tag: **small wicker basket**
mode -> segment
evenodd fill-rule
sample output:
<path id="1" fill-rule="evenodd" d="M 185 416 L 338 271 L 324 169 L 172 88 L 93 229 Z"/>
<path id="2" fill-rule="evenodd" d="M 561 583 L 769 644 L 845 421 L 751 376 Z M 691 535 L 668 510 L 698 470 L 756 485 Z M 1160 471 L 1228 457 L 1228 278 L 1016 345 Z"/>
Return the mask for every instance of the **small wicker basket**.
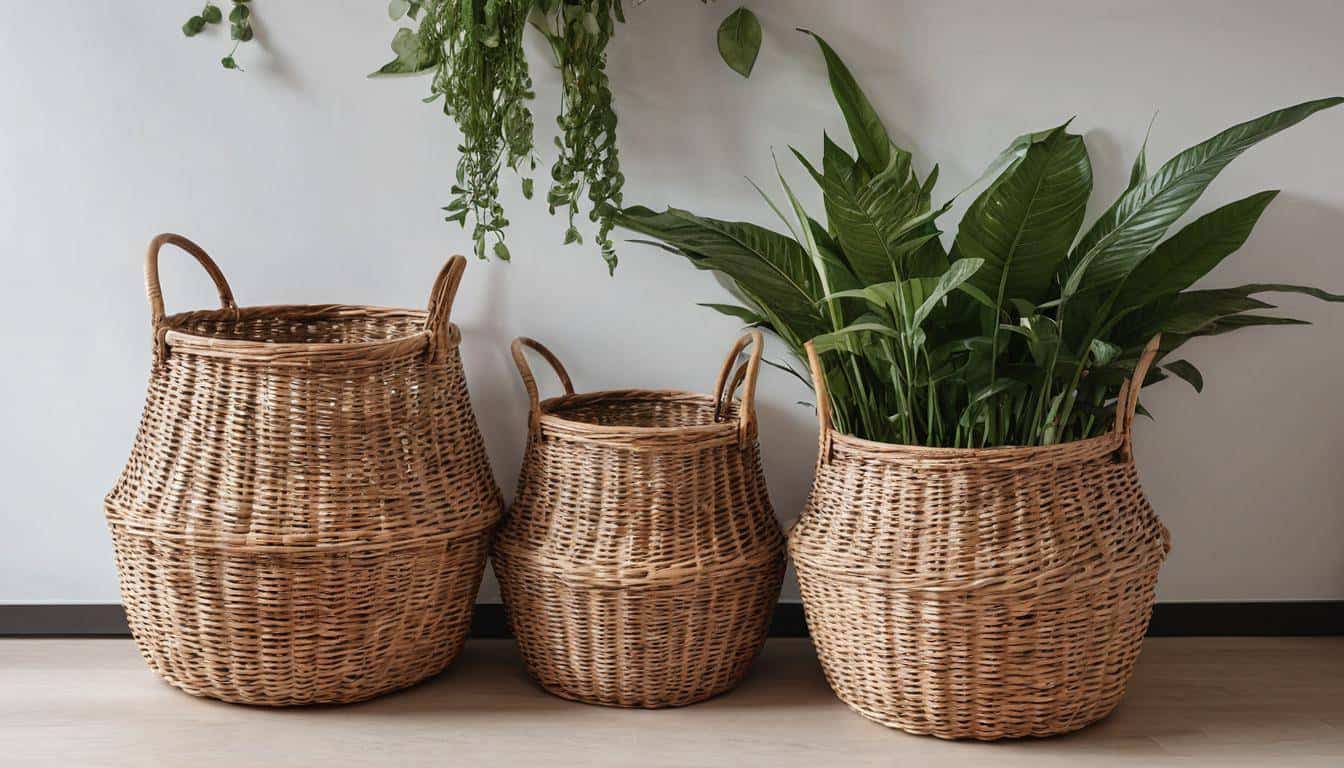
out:
<path id="1" fill-rule="evenodd" d="M 790 533 L 790 551 L 798 573 L 807 621 L 827 677 L 838 697 L 866 718 L 913 733 L 982 740 L 1059 734 L 1079 729 L 1109 714 L 1122 697 L 1153 609 L 1157 574 L 1169 548 L 1169 536 L 1144 497 L 1132 457 L 1130 438 L 1140 385 L 1157 351 L 1156 338 L 1147 348 L 1118 400 L 1116 428 L 1106 436 L 1053 446 L 972 450 L 932 448 L 872 442 L 833 432 L 825 380 L 815 351 L 808 345 L 820 421 L 820 451 L 814 485 L 803 515 Z"/>
<path id="2" fill-rule="evenodd" d="M 223 274 L 202 249 L 179 235 L 161 235 L 151 243 L 145 268 L 156 346 L 145 410 L 129 461 L 105 502 L 129 625 L 144 658 L 164 679 L 189 693 L 241 703 L 275 705 L 354 702 L 412 684 L 443 669 L 459 651 L 468 630 L 492 528 L 502 506 L 471 408 L 458 352 L 459 331 L 448 318 L 466 260 L 456 255 L 438 275 L 428 311 L 338 305 L 238 307 Z M 165 316 L 158 275 L 158 252 L 167 243 L 192 254 L 216 284 L 224 308 Z"/>
<path id="3" fill-rule="evenodd" d="M 692 704 L 730 689 L 744 677 L 764 641 L 785 568 L 784 540 L 772 510 L 761 471 L 753 401 L 762 343 L 759 331 L 739 340 L 724 363 L 713 397 L 676 391 L 625 390 L 575 394 L 568 374 L 550 350 L 530 339 L 516 339 L 512 352 L 531 400 L 529 439 L 516 497 L 496 536 L 493 554 L 510 623 L 530 673 L 547 690 L 562 697 L 600 705 L 653 708 Z M 554 367 L 566 394 L 542 402 L 523 347 L 534 349 Z M 735 361 L 748 344 L 754 344 L 749 358 L 728 381 Z M 744 385 L 740 404 L 732 402 L 738 384 Z"/>

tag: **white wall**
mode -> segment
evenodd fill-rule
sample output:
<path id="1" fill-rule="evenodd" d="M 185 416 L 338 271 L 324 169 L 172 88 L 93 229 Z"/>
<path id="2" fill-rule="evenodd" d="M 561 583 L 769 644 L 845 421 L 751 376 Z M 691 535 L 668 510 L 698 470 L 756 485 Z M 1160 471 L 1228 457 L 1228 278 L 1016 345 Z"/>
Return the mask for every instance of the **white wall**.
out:
<path id="1" fill-rule="evenodd" d="M 184 40 L 177 28 L 198 3 L 53 1 L 9 3 L 0 33 L 0 253 L 4 266 L 3 375 L 0 382 L 0 602 L 114 602 L 119 595 L 100 503 L 130 449 L 149 363 L 150 337 L 139 264 L 146 240 L 163 229 L 189 234 L 217 256 L 243 303 L 341 301 L 420 306 L 443 259 L 470 246 L 464 232 L 439 220 L 455 159 L 456 133 L 435 108 L 420 105 L 423 80 L 369 81 L 363 76 L 388 58 L 389 25 L 381 1 L 256 2 L 262 40 L 239 53 L 247 74 L 222 72 L 223 38 Z M 844 136 L 815 48 L 792 27 L 817 28 L 846 56 L 898 139 L 918 152 L 922 171 L 941 161 L 944 195 L 963 187 L 1012 136 L 1075 116 L 1091 151 L 1102 203 L 1117 195 L 1153 110 L 1161 110 L 1150 147 L 1156 161 L 1237 121 L 1304 99 L 1344 93 L 1344 3 L 1135 0 L 1119 4 L 1071 0 L 934 2 L 755 0 L 767 37 L 752 80 L 743 81 L 717 61 L 713 29 L 734 4 L 657 0 L 632 8 L 611 50 L 629 202 L 678 205 L 716 216 L 771 220 L 742 177 L 771 179 L 770 147 L 818 150 L 822 129 Z M 1166 600 L 1344 598 L 1344 412 L 1337 406 L 1344 377 L 1344 308 L 1284 299 L 1286 310 L 1317 322 L 1310 328 L 1255 330 L 1198 344 L 1191 352 L 1209 381 L 1202 397 L 1173 382 L 1148 391 L 1146 402 L 1159 421 L 1140 423 L 1137 449 L 1145 484 L 1176 540 L 1160 589 Z M 628 245 L 613 279 L 592 250 L 560 247 L 562 222 L 522 199 L 508 180 L 513 264 L 472 262 L 456 310 L 474 400 L 501 484 L 511 493 L 525 430 L 525 397 L 505 352 L 509 339 L 524 332 L 553 344 L 583 389 L 633 384 L 707 389 L 736 324 L 693 305 L 724 296 L 710 276 L 654 249 Z M 1319 116 L 1238 159 L 1197 206 L 1196 213 L 1264 188 L 1284 189 L 1250 242 L 1216 277 L 1224 286 L 1271 278 L 1344 289 L 1342 110 Z M 762 437 L 774 501 L 785 522 L 796 517 L 808 485 L 814 447 L 813 414 L 795 403 L 809 394 L 784 375 L 770 371 L 762 381 Z M 177 255 L 164 264 L 169 311 L 212 304 L 208 282 Z M 538 146 L 548 148 L 556 95 L 554 75 L 536 56 Z"/>

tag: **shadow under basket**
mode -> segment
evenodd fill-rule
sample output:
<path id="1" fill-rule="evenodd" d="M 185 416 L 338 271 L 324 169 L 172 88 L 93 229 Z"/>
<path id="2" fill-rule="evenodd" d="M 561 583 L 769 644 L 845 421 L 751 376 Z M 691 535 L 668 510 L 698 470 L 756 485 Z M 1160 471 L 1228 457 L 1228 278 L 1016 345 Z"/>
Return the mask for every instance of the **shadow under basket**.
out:
<path id="1" fill-rule="evenodd" d="M 541 345 L 525 338 L 514 342 L 513 353 L 531 399 L 529 438 L 516 498 L 496 536 L 493 557 L 508 618 L 531 676 L 557 696 L 593 704 L 651 708 L 689 705 L 731 689 L 745 676 L 765 639 L 785 567 L 784 540 L 767 496 L 756 439 L 753 399 L 762 343 L 758 332 L 739 341 L 726 360 L 713 397 L 666 390 L 625 390 L 576 394 L 561 363 Z M 531 346 L 554 366 L 567 394 L 541 402 L 523 347 Z M 727 383 L 738 354 L 754 339 L 752 354 Z M 742 403 L 733 403 L 732 391 L 745 382 Z"/>
<path id="2" fill-rule="evenodd" d="M 1121 392 L 1114 431 L 1101 437 L 1046 447 L 949 449 L 877 443 L 833 432 L 826 383 L 815 350 L 807 346 L 819 403 L 820 451 L 813 488 L 803 514 L 790 533 L 789 548 L 797 570 L 807 622 L 828 681 L 840 699 L 868 719 L 913 733 L 982 740 L 1063 734 L 1109 715 L 1123 696 L 1152 613 L 1157 575 L 1169 549 L 1169 536 L 1144 497 L 1132 456 L 1130 439 L 1139 387 L 1157 349 L 1155 338 Z"/>
<path id="3" fill-rule="evenodd" d="M 428 311 L 341 305 L 237 307 L 225 278 L 202 249 L 179 235 L 163 235 L 151 243 L 146 268 L 156 346 L 145 409 L 130 458 L 105 503 L 129 625 L 143 657 L 164 679 L 188 693 L 246 704 L 287 705 L 354 702 L 410 685 L 442 670 L 455 657 L 466 637 L 491 533 L 502 507 L 472 411 L 457 347 L 459 332 L 447 319 L 466 260 L 455 256 L 438 276 Z M 215 282 L 224 308 L 165 316 L 158 278 L 158 251 L 163 244 L 175 244 L 194 256 Z"/>

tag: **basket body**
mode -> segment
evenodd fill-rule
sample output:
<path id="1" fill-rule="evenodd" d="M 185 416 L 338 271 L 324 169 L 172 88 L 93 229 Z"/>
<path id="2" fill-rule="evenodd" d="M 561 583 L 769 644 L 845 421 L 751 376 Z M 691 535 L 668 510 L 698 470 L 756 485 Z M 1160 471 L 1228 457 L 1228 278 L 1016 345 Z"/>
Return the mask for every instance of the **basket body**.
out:
<path id="1" fill-rule="evenodd" d="M 426 331 L 427 312 L 332 305 L 230 308 L 162 317 L 156 325 L 162 346 L 152 370 L 145 409 L 129 461 L 105 502 L 128 621 L 143 657 L 165 680 L 189 693 L 239 703 L 277 705 L 354 702 L 412 684 L 441 670 L 456 655 L 466 635 L 492 529 L 502 507 L 468 398 L 454 327 Z"/>
<path id="2" fill-rule="evenodd" d="M 785 543 L 768 498 L 754 432 L 741 443 L 736 406 L 720 410 L 711 397 L 666 391 L 618 391 L 566 396 L 541 403 L 542 415 L 530 437 L 515 500 L 497 534 L 492 554 L 510 624 L 530 673 L 548 692 L 591 704 L 651 708 L 688 705 L 731 689 L 746 675 L 765 638 L 784 572 Z"/>
<path id="3" fill-rule="evenodd" d="M 1121 700 L 1152 612 L 1157 575 L 1169 547 L 1167 533 L 1146 501 L 1124 440 L 1115 435 L 1045 448 L 953 450 L 886 445 L 835 435 L 826 441 L 806 510 L 790 534 L 790 549 L 799 577 L 808 624 L 828 680 L 839 697 L 859 713 L 889 727 L 946 738 L 992 739 L 1063 734 L 1105 717 Z"/>

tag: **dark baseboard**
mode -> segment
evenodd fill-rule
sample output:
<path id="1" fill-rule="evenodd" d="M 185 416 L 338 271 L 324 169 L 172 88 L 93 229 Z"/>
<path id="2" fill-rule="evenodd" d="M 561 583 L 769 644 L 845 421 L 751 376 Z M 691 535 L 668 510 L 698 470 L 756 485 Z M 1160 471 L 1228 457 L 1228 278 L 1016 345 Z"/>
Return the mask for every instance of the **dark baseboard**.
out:
<path id="1" fill-rule="evenodd" d="M 1281 602 L 1174 602 L 1157 604 L 1148 631 L 1148 636 L 1165 637 L 1203 636 L 1344 636 L 1344 601 L 1285 601 Z M 129 633 L 123 611 L 119 604 L 45 604 L 41 605 L 0 605 L 0 637 L 128 637 Z M 509 634 L 502 604 L 489 603 L 476 605 L 471 636 L 479 638 L 507 638 Z M 801 604 L 781 603 L 775 610 L 770 629 L 771 637 L 806 637 L 808 633 Z"/>

